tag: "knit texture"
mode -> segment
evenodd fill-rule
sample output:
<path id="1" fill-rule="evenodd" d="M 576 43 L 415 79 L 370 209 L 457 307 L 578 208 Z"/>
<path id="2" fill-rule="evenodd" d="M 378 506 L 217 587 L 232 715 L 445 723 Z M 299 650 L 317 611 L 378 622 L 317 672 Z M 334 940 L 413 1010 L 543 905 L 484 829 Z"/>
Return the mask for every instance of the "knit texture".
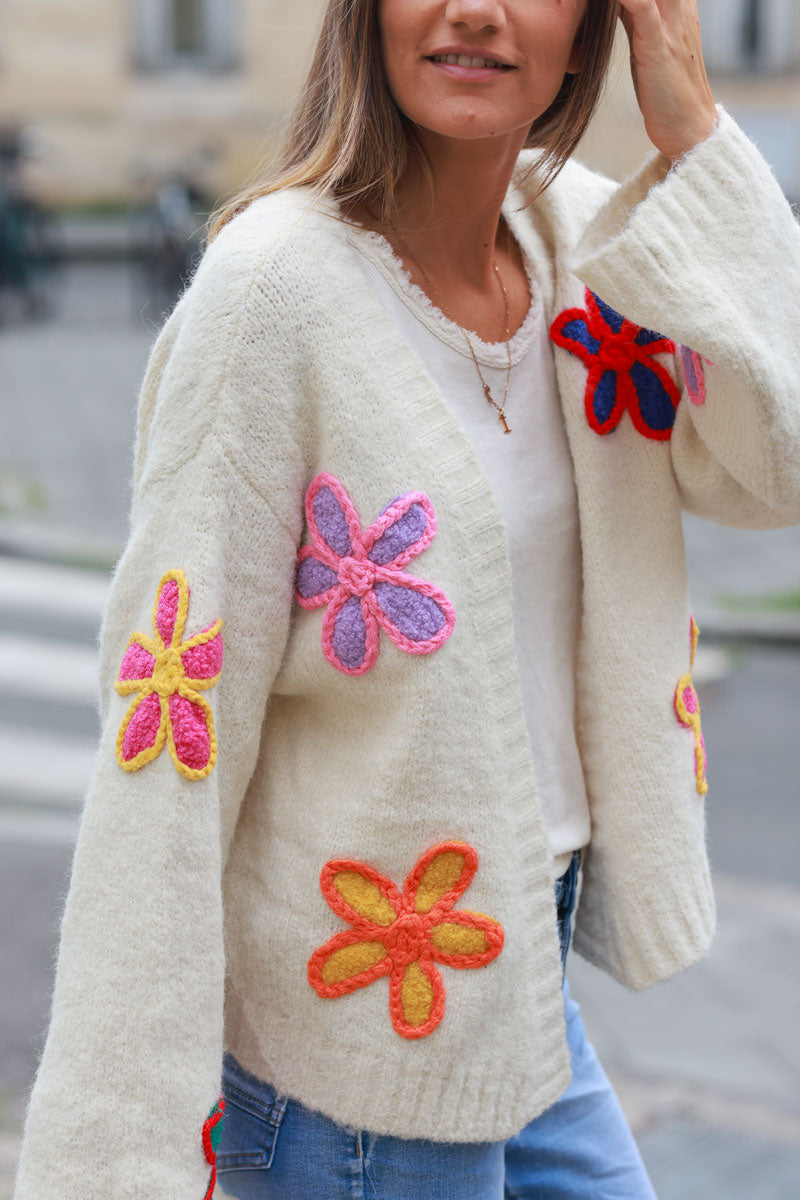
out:
<path id="1" fill-rule="evenodd" d="M 257 1077 L 342 1123 L 397 1136 L 476 1141 L 509 1138 L 562 1094 L 570 1078 L 551 867 L 525 724 L 512 633 L 510 567 L 503 523 L 485 477 L 456 419 L 359 274 L 334 207 L 292 192 L 257 200 L 218 235 L 157 341 L 142 388 L 130 536 L 114 576 L 101 636 L 102 737 L 81 823 L 63 921 L 49 1033 L 29 1105 L 16 1200 L 189 1200 L 206 1195 L 210 1167 L 199 1132 L 220 1092 L 223 1046 Z M 800 233 L 771 173 L 725 113 L 715 134 L 672 169 L 659 155 L 621 189 L 573 163 L 514 227 L 521 240 L 533 221 L 550 253 L 535 274 L 553 281 L 548 319 L 583 304 L 585 285 L 620 314 L 706 357 L 706 404 L 680 403 L 670 441 L 652 441 L 623 419 L 612 437 L 599 437 L 585 419 L 586 364 L 565 349 L 554 349 L 579 501 L 583 563 L 583 607 L 576 681 L 579 742 L 593 821 L 573 945 L 629 988 L 647 987 L 696 961 L 707 951 L 714 928 L 714 905 L 692 736 L 675 716 L 674 687 L 687 669 L 688 601 L 680 505 L 727 523 L 758 528 L 800 522 L 800 353 L 797 342 Z M 400 1037 L 387 1016 L 383 979 L 332 1000 L 308 985 L 308 958 L 343 928 L 319 885 L 326 862 L 359 862 L 393 882 L 441 843 L 467 843 L 480 863 L 469 885 L 469 909 L 503 928 L 502 950 L 483 968 L 447 974 L 445 1011 L 426 1037 Z M 357 677 L 331 667 L 320 650 L 320 615 L 295 601 L 296 555 L 307 539 L 303 498 L 321 472 L 336 477 L 368 522 L 391 498 L 423 494 L 436 512 L 436 534 L 417 561 L 457 614 L 450 637 L 431 654 L 410 654 L 385 637 L 373 668 Z M 158 582 L 176 569 L 190 584 L 189 630 L 225 623 L 225 664 L 209 692 L 218 746 L 216 765 L 204 778 L 186 778 L 163 752 L 136 772 L 119 767 L 115 739 L 128 702 L 113 687 L 132 632 L 149 629 Z M 415 975 L 405 998 L 413 1020 L 423 1012 L 426 985 Z M 665 361 L 685 392 L 678 354 Z"/>

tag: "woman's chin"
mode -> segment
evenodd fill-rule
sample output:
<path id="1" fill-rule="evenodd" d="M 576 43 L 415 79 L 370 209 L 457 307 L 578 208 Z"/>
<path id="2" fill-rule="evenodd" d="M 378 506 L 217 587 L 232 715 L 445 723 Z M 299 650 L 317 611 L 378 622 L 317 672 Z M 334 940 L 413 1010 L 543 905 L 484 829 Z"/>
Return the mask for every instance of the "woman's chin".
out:
<path id="1" fill-rule="evenodd" d="M 416 126 L 424 132 L 438 139 L 469 142 L 484 141 L 491 141 L 501 145 L 505 139 L 523 139 L 536 117 L 533 117 L 515 125 L 509 125 L 507 113 L 494 119 L 494 114 L 480 113 L 473 108 L 453 114 L 439 112 L 410 116 Z"/>

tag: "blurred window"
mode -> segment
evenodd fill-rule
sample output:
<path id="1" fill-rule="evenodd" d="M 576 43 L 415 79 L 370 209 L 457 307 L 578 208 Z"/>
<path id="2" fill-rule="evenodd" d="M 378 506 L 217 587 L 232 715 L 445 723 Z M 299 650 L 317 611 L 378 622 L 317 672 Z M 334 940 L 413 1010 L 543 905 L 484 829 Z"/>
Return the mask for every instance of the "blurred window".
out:
<path id="1" fill-rule="evenodd" d="M 135 0 L 137 60 L 138 67 L 149 70 L 167 70 L 185 67 L 213 70 L 232 68 L 235 64 L 236 27 L 238 16 L 238 0 Z"/>
<path id="2" fill-rule="evenodd" d="M 797 0 L 698 0 L 706 61 L 710 70 L 730 73 L 751 72 L 780 74 L 800 70 L 800 5 Z"/>

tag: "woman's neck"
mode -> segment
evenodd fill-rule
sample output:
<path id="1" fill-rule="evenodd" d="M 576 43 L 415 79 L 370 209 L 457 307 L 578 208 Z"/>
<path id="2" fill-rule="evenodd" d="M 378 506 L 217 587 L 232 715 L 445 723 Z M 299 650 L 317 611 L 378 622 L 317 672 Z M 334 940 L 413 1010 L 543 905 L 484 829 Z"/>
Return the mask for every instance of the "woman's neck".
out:
<path id="1" fill-rule="evenodd" d="M 467 286 L 493 291 L 496 287 L 493 264 L 498 255 L 508 256 L 510 250 L 507 231 L 501 221 L 501 209 L 524 138 L 524 131 L 511 143 L 506 136 L 500 145 L 492 139 L 458 140 L 442 138 L 420 130 L 420 139 L 431 165 L 435 186 L 433 194 L 420 168 L 413 164 L 400 183 L 397 195 L 397 208 L 393 224 L 415 256 L 422 260 L 434 278 L 447 279 L 457 275 Z M 369 224 L 392 239 L 393 229 L 372 220 Z"/>
<path id="2" fill-rule="evenodd" d="M 433 196 L 419 168 L 412 166 L 398 188 L 397 207 L 391 224 L 384 224 L 375 212 L 352 207 L 347 215 L 361 224 L 382 234 L 390 242 L 411 278 L 448 317 L 488 342 L 502 341 L 521 327 L 531 302 L 527 275 L 518 246 L 501 216 L 502 206 L 524 136 L 523 130 L 514 144 L 486 139 L 471 142 L 429 137 L 422 141 L 432 167 L 436 187 Z"/>

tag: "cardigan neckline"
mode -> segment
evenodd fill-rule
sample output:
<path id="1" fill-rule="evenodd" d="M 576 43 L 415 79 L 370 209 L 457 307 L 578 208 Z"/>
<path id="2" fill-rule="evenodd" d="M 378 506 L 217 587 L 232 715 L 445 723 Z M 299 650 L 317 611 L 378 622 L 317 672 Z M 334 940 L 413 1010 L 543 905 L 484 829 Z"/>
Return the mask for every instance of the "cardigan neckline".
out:
<path id="1" fill-rule="evenodd" d="M 350 226 L 349 242 L 372 263 L 417 320 L 435 336 L 462 356 L 472 360 L 464 335 L 467 333 L 478 361 L 484 366 L 505 369 L 509 350 L 512 367 L 518 365 L 530 350 L 541 328 L 542 306 L 538 284 L 530 257 L 514 234 L 520 249 L 528 282 L 530 301 L 522 323 L 508 341 L 486 342 L 473 331 L 467 330 L 448 317 L 420 287 L 414 283 L 388 240 L 381 233 Z M 508 199 L 503 205 L 503 215 L 508 220 Z"/>

